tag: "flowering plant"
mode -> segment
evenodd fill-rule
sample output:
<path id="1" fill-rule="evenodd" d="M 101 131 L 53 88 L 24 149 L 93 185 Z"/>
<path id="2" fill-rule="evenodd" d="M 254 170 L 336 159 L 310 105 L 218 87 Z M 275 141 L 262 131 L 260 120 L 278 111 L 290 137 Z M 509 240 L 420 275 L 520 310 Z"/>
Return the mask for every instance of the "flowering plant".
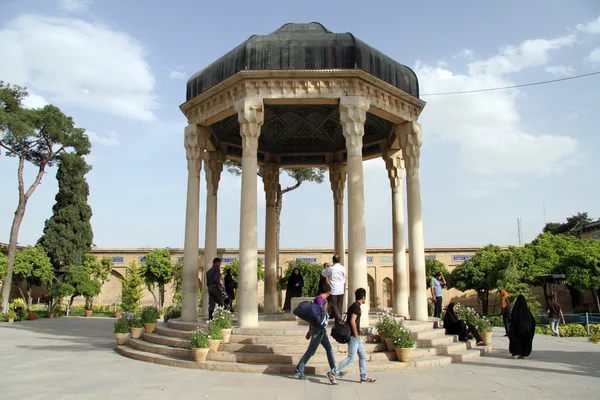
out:
<path id="1" fill-rule="evenodd" d="M 388 331 L 392 325 L 396 324 L 395 317 L 394 313 L 390 313 L 386 310 L 382 313 L 378 313 L 378 320 L 375 327 L 378 332 L 384 333 L 385 336 L 388 337 Z"/>
<path id="2" fill-rule="evenodd" d="M 405 327 L 399 323 L 398 325 L 399 327 L 397 333 L 398 337 L 396 339 L 394 343 L 396 348 L 411 348 L 415 345 L 415 341 L 409 328 Z"/>
<path id="3" fill-rule="evenodd" d="M 129 328 L 130 328 L 129 324 L 129 320 L 123 316 L 121 316 L 114 324 L 114 333 L 129 333 Z"/>
<path id="4" fill-rule="evenodd" d="M 484 316 L 482 316 L 479 320 L 477 326 L 478 324 L 478 328 L 479 332 L 483 333 L 492 332 L 492 325 L 489 319 L 488 319 Z"/>
<path id="5" fill-rule="evenodd" d="M 195 330 L 192 333 L 190 340 L 191 348 L 209 348 L 208 341 L 210 337 L 203 331 L 199 328 Z"/>
<path id="6" fill-rule="evenodd" d="M 142 328 L 143 324 L 141 319 L 136 313 L 132 312 L 127 312 L 122 314 L 120 318 L 121 318 L 125 319 L 128 323 L 129 328 Z"/>
<path id="7" fill-rule="evenodd" d="M 209 338 L 213 340 L 223 340 L 223 337 L 221 331 L 221 326 L 219 325 L 219 321 L 218 321 L 214 319 L 210 321 L 209 320 L 208 329 Z"/>
<path id="8" fill-rule="evenodd" d="M 9 319 L 15 319 L 16 317 L 16 313 L 13 311 L 9 311 L 6 313 L 6 317 Z"/>
<path id="9" fill-rule="evenodd" d="M 222 307 L 217 307 L 214 313 L 212 322 L 218 325 L 222 329 L 232 329 L 232 316 L 231 312 Z"/>
<path id="10" fill-rule="evenodd" d="M 462 306 L 459 304 L 457 305 L 458 309 L 458 310 L 457 314 L 460 319 L 464 321 L 468 324 L 474 325 L 478 325 L 480 318 L 479 314 L 475 312 L 474 308 Z"/>
<path id="11" fill-rule="evenodd" d="M 158 309 L 154 306 L 146 306 L 142 309 L 140 317 L 143 324 L 144 323 L 155 323 L 158 319 L 160 315 Z"/>

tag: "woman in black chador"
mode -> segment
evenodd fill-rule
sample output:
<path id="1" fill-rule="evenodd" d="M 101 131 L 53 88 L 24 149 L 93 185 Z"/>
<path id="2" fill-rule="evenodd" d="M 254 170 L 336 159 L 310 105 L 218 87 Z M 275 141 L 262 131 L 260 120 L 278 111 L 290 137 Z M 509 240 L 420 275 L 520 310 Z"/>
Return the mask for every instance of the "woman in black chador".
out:
<path id="1" fill-rule="evenodd" d="M 532 348 L 532 344 L 535 332 L 535 319 L 528 306 L 523 295 L 519 295 L 513 307 L 510 320 L 509 329 L 509 350 L 513 357 L 514 358 L 526 358 L 531 354 Z"/>
<path id="2" fill-rule="evenodd" d="M 287 283 L 286 296 L 284 304 L 284 311 L 290 311 L 291 307 L 291 299 L 294 297 L 302 297 L 302 289 L 304 285 L 303 278 L 298 268 L 294 268 L 289 278 Z"/>
<path id="3" fill-rule="evenodd" d="M 226 292 L 228 299 L 228 303 L 226 303 L 226 308 L 228 308 L 231 312 L 232 308 L 232 303 L 235 297 L 234 294 L 234 290 L 237 288 L 237 284 L 234 279 L 232 274 L 232 270 L 227 268 L 226 273 L 224 279 L 225 292 Z"/>
<path id="4" fill-rule="evenodd" d="M 472 324 L 468 324 L 464 321 L 460 319 L 456 312 L 458 308 L 454 303 L 450 303 L 447 307 L 443 322 L 446 334 L 458 335 L 460 341 L 467 341 L 471 338 L 475 339 L 478 345 L 483 345 L 483 341 L 476 327 Z"/>

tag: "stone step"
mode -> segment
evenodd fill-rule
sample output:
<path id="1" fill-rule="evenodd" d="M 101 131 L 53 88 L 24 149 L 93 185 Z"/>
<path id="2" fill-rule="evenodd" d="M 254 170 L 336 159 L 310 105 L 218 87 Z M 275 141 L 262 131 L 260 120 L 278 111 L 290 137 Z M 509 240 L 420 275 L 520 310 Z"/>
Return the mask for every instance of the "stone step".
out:
<path id="1" fill-rule="evenodd" d="M 242 328 L 234 328 L 232 332 L 235 335 L 258 336 L 295 336 L 303 338 L 307 332 L 307 328 L 298 326 L 290 326 L 283 328 L 270 327 Z"/>
<path id="2" fill-rule="evenodd" d="M 148 342 L 162 345 L 177 348 L 191 348 L 190 340 L 181 338 L 166 336 L 156 333 L 149 334 L 143 333 L 142 337 L 144 341 Z"/>
<path id="3" fill-rule="evenodd" d="M 222 351 L 236 352 L 259 353 L 286 354 L 304 354 L 308 346 L 309 341 L 305 339 L 303 343 L 295 344 L 280 344 L 276 343 L 272 344 L 263 344 L 249 343 L 249 344 L 232 342 L 228 344 L 221 344 L 220 349 Z M 380 343 L 373 344 L 365 343 L 364 348 L 367 353 L 376 353 L 386 351 L 386 346 Z M 347 344 L 332 343 L 335 353 L 347 353 Z M 317 352 L 322 351 L 325 355 L 325 350 L 320 345 Z"/>
<path id="4" fill-rule="evenodd" d="M 445 331 L 441 329 L 429 329 L 431 330 L 416 331 L 418 332 L 411 331 L 411 336 L 415 339 L 433 339 L 443 337 L 445 337 Z"/>
<path id="5" fill-rule="evenodd" d="M 158 334 L 164 336 L 177 338 L 184 339 L 190 339 L 193 331 L 184 331 L 176 329 L 170 328 L 165 324 L 157 324 L 155 331 Z"/>
<path id="6" fill-rule="evenodd" d="M 458 341 L 458 337 L 455 335 L 444 335 L 442 336 L 430 339 L 418 339 L 414 342 L 416 342 L 416 347 L 419 348 L 430 347 L 434 347 L 451 344 Z"/>
<path id="7" fill-rule="evenodd" d="M 131 347 L 138 350 L 150 353 L 165 355 L 183 358 L 191 358 L 191 349 L 178 348 L 152 343 L 146 342 L 142 340 L 129 338 L 126 343 Z"/>
<path id="8" fill-rule="evenodd" d="M 208 359 L 213 361 L 245 363 L 260 364 L 290 364 L 297 365 L 303 355 L 301 354 L 258 353 L 256 352 L 238 352 L 218 351 L 209 353 Z M 387 362 L 397 360 L 395 352 L 381 352 L 379 353 L 367 353 L 367 362 Z M 311 364 L 327 364 L 327 357 L 324 351 L 317 351 L 310 360 Z M 335 358 L 338 363 L 346 357 L 346 353 L 336 353 Z"/>
<path id="9" fill-rule="evenodd" d="M 196 322 L 183 322 L 177 319 L 171 319 L 167 322 L 167 326 L 172 329 L 175 329 L 183 331 L 192 331 L 200 327 L 201 328 L 205 328 L 207 327 L 207 323 L 206 321 Z"/>

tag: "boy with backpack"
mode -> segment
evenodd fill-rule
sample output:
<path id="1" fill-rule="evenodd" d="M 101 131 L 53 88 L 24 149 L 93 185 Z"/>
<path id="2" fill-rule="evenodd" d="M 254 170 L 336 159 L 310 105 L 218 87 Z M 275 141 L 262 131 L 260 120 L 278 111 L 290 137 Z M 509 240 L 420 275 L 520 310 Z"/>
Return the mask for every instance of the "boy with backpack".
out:
<path id="1" fill-rule="evenodd" d="M 335 368 L 335 357 L 333 348 L 329 340 L 326 330 L 327 323 L 326 323 L 320 325 L 310 324 L 309 330 L 305 338 L 310 340 L 309 346 L 297 365 L 294 377 L 298 379 L 307 379 L 304 370 L 307 363 L 316 351 L 319 345 L 321 345 L 325 348 L 329 365 L 331 369 Z M 320 294 L 312 301 L 323 309 L 325 317 L 326 319 L 327 299 L 330 294 L 331 288 L 329 284 L 324 284 L 320 289 Z M 335 384 L 335 379 L 330 379 L 331 384 Z"/>

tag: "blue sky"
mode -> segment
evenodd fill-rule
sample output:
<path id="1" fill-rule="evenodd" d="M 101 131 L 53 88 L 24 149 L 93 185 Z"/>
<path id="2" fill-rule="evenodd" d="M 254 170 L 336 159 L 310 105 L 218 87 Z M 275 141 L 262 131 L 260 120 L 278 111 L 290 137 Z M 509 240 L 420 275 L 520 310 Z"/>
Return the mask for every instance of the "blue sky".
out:
<path id="1" fill-rule="evenodd" d="M 1 1 L 0 6 L 0 80 L 29 87 L 29 106 L 55 104 L 89 132 L 93 145 L 89 178 L 95 243 L 100 247 L 183 247 L 187 171 L 182 136 L 186 121 L 178 106 L 184 102 L 187 78 L 254 34 L 268 34 L 288 22 L 320 22 L 333 32 L 348 32 L 418 72 L 422 94 L 505 86 L 600 71 L 600 4 L 596 0 L 473 2 L 445 2 L 269 1 L 239 2 L 76 0 Z M 421 160 L 421 179 L 426 246 L 517 244 L 517 218 L 522 218 L 525 241 L 533 239 L 544 225 L 543 201 L 548 221 L 559 221 L 581 210 L 600 218 L 598 107 L 600 100 L 600 75 L 583 79 L 516 90 L 449 96 L 422 96 L 428 103 L 420 118 L 424 139 Z M 284 197 L 281 238 L 283 247 L 329 247 L 333 245 L 333 202 L 328 180 L 320 185 L 308 183 Z M 383 160 L 365 162 L 367 241 L 369 247 L 391 246 L 391 195 Z M 44 221 L 50 217 L 57 186 L 53 167 L 30 199 L 18 242 L 33 244 L 42 233 Z M 239 246 L 239 178 L 223 172 L 219 194 L 219 247 Z M 1 194 L 0 199 L 0 242 L 7 242 L 17 199 L 15 161 L 0 155 Z M 259 210 L 259 247 L 264 243 L 264 210 Z M 201 190 L 201 219 L 204 214 L 205 194 L 204 181 Z M 264 205 L 262 186 L 259 182 L 259 205 Z M 28 168 L 26 176 L 30 183 L 34 172 Z M 201 247 L 205 234 L 201 223 Z"/>

